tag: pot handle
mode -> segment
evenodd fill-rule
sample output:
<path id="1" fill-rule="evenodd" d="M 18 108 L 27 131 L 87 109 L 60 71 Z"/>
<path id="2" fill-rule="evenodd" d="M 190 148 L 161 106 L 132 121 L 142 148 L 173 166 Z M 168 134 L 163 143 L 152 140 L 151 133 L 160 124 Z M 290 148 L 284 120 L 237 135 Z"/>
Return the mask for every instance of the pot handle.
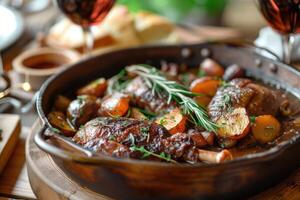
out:
<path id="1" fill-rule="evenodd" d="M 253 48 L 257 49 L 263 52 L 268 54 L 273 57 L 274 60 L 282 62 L 282 61 L 279 56 L 275 54 L 275 53 L 264 47 L 260 47 L 254 44 L 251 45 L 252 44 L 250 44 Z M 256 52 L 260 55 L 264 56 L 263 53 Z M 268 58 L 270 58 L 269 56 Z"/>
<path id="2" fill-rule="evenodd" d="M 68 138 L 57 133 L 45 124 L 43 126 L 39 132 L 34 135 L 34 141 L 37 146 L 45 152 L 54 156 L 70 161 L 74 161 L 82 163 L 87 163 L 85 162 L 91 163 L 95 162 L 99 163 L 103 159 L 99 159 L 100 155 L 94 156 L 98 153 L 95 153 L 86 149 L 85 149 L 79 145 L 76 144 L 70 140 Z M 55 139 L 58 142 L 62 143 L 68 150 L 63 149 L 58 147 L 54 144 L 46 141 L 51 139 Z M 74 151 L 72 151 L 68 149 L 72 149 Z"/>

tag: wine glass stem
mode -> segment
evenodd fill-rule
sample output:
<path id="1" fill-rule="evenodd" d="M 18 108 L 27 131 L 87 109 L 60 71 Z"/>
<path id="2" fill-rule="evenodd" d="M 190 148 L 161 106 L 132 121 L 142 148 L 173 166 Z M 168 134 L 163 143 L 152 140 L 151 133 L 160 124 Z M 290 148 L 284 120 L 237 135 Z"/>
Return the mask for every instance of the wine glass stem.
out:
<path id="1" fill-rule="evenodd" d="M 285 35 L 282 35 L 282 46 L 283 44 L 282 58 L 284 63 L 289 64 L 291 63 L 291 56 L 293 44 L 294 43 L 294 39 L 293 35 L 289 34 Z"/>
<path id="2" fill-rule="evenodd" d="M 83 27 L 84 38 L 85 42 L 84 50 L 83 51 L 86 56 L 90 56 L 92 52 L 94 43 L 93 33 L 92 35 L 91 27 Z"/>

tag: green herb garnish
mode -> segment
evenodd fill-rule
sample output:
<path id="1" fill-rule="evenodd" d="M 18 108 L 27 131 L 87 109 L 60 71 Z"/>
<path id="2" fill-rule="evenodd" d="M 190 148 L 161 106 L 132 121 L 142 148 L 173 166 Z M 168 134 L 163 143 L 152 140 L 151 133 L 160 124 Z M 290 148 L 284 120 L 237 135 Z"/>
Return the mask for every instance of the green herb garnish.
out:
<path id="1" fill-rule="evenodd" d="M 56 133 L 57 134 L 61 134 L 61 131 L 59 129 L 52 127 L 51 127 L 48 129 L 52 132 Z"/>
<path id="2" fill-rule="evenodd" d="M 256 119 L 256 117 L 254 116 L 250 116 L 250 119 L 251 123 L 255 123 Z"/>
<path id="3" fill-rule="evenodd" d="M 149 127 L 141 127 L 140 130 L 143 135 L 147 135 L 149 131 Z"/>
<path id="4" fill-rule="evenodd" d="M 129 109 L 128 110 L 125 116 L 127 118 L 131 117 L 130 116 L 132 111 L 131 108 Z"/>
<path id="5" fill-rule="evenodd" d="M 142 136 L 143 134 L 143 139 L 146 139 L 147 142 L 149 142 L 150 138 L 149 128 L 150 129 L 149 127 L 143 127 L 140 129 Z"/>
<path id="6" fill-rule="evenodd" d="M 223 99 L 222 97 L 223 103 L 226 105 L 224 106 L 231 107 L 232 103 L 230 95 L 226 94 L 224 94 Z"/>
<path id="7" fill-rule="evenodd" d="M 142 153 L 143 153 L 143 154 L 142 158 L 146 158 L 150 156 L 153 156 L 160 159 L 164 160 L 168 162 L 177 163 L 175 160 L 171 159 L 171 156 L 164 153 L 158 154 L 152 152 L 145 149 L 144 146 L 139 147 L 135 146 L 134 146 L 130 147 L 131 152 L 132 151 L 136 151 Z"/>
<path id="8" fill-rule="evenodd" d="M 135 139 L 133 135 L 131 134 L 129 134 L 128 138 L 131 143 L 131 146 L 135 146 Z"/>
<path id="9" fill-rule="evenodd" d="M 220 109 L 225 109 L 227 108 L 229 112 L 233 111 L 232 104 L 231 96 L 227 94 L 224 94 L 222 97 L 222 102 L 221 100 L 219 105 L 218 103 L 218 107 L 222 108 Z"/>
<path id="10" fill-rule="evenodd" d="M 83 104 L 86 98 L 85 96 L 77 96 L 77 99 L 79 104 Z"/>
<path id="11" fill-rule="evenodd" d="M 116 141 L 116 137 L 115 136 L 111 134 L 109 137 L 109 140 L 114 141 Z"/>
<path id="12" fill-rule="evenodd" d="M 135 65 L 127 67 L 127 71 L 138 75 L 144 78 L 145 83 L 151 88 L 153 93 L 155 93 L 159 96 L 163 96 L 163 94 L 167 94 L 167 98 L 168 98 L 167 102 L 169 103 L 173 100 L 177 102 L 178 104 L 182 106 L 183 112 L 186 115 L 188 115 L 193 123 L 204 128 L 209 131 L 216 132 L 218 126 L 210 120 L 207 113 L 205 109 L 197 104 L 191 97 L 199 96 L 197 94 L 193 93 L 188 90 L 183 86 L 174 81 L 167 80 L 156 68 L 150 66 L 142 65 Z"/>
<path id="13" fill-rule="evenodd" d="M 190 74 L 188 73 L 184 73 L 186 74 L 182 74 L 182 78 L 181 82 L 185 85 L 188 86 L 190 81 L 189 82 L 190 79 L 189 78 Z"/>
<path id="14" fill-rule="evenodd" d="M 1 142 L 3 138 L 2 137 L 3 130 L 1 128 L 0 131 L 0 140 Z"/>
<path id="15" fill-rule="evenodd" d="M 162 125 L 162 126 L 167 124 L 167 120 L 165 118 L 161 118 L 163 119 L 160 119 L 159 124 Z"/>
<path id="16" fill-rule="evenodd" d="M 175 117 L 176 116 L 171 116 L 170 119 L 174 122 L 176 122 Z"/>
<path id="17" fill-rule="evenodd" d="M 198 77 L 205 77 L 207 75 L 205 71 L 203 70 L 199 70 L 198 73 Z"/>
<path id="18" fill-rule="evenodd" d="M 125 120 L 126 121 L 122 121 L 122 126 L 126 126 L 125 127 L 129 125 L 130 123 L 129 122 Z"/>
<path id="19" fill-rule="evenodd" d="M 126 71 L 123 69 L 116 75 L 109 80 L 107 91 L 108 91 L 108 94 L 113 94 L 114 91 L 121 91 L 125 89 L 128 84 L 131 80 L 126 76 Z"/>
<path id="20" fill-rule="evenodd" d="M 85 113 L 84 110 L 80 110 L 79 117 L 82 117 L 84 114 Z"/>
<path id="21" fill-rule="evenodd" d="M 146 116 L 146 117 L 150 119 L 156 117 L 156 114 L 151 112 L 144 109 L 142 109 L 138 108 L 140 112 Z"/>
<path id="22" fill-rule="evenodd" d="M 223 80 L 221 80 L 221 87 L 225 87 L 224 88 L 231 86 L 231 84 Z"/>

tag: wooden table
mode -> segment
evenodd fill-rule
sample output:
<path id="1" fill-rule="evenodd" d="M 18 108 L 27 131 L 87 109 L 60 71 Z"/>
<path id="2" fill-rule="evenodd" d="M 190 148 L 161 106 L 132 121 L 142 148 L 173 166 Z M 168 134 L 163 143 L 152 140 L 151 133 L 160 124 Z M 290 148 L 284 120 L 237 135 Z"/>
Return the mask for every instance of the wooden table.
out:
<path id="1" fill-rule="evenodd" d="M 21 135 L 19 141 L 16 146 L 16 148 L 5 168 L 3 172 L 0 176 L 0 197 L 18 198 L 27 199 L 36 199 L 34 194 L 30 186 L 27 174 L 27 171 L 25 163 L 25 144 L 26 138 L 30 129 L 23 125 Z"/>
<path id="2" fill-rule="evenodd" d="M 31 127 L 37 116 L 36 112 L 32 112 L 21 116 L 22 124 L 22 132 L 19 141 L 15 150 L 2 174 L 0 177 L 0 200 L 8 198 L 37 199 L 31 189 L 27 174 L 27 171 L 25 163 L 25 141 Z M 30 30 L 28 27 L 21 39 L 13 46 L 4 52 L 4 62 L 6 70 L 11 69 L 11 61 L 32 39 L 34 34 L 36 34 L 51 17 L 57 13 L 52 7 L 46 14 L 37 14 L 37 16 L 30 16 L 26 17 L 26 24 L 30 26 Z M 300 168 L 280 184 L 254 197 L 249 198 L 251 199 L 271 199 L 296 200 L 300 199 Z M 194 42 L 203 40 L 203 38 L 213 35 L 217 38 L 233 32 L 231 32 L 227 29 L 210 28 L 194 28 L 188 32 L 181 30 L 181 34 L 188 38 L 188 42 Z M 17 112 L 13 110 L 9 112 Z"/>

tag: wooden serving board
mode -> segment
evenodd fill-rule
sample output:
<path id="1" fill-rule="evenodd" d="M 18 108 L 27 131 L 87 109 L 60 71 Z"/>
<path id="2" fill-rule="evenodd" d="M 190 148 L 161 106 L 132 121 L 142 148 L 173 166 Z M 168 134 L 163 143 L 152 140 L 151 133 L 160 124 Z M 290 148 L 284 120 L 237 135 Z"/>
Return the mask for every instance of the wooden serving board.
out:
<path id="1" fill-rule="evenodd" d="M 8 114 L 0 114 L 0 128 L 2 133 L 1 134 L 2 139 L 0 141 L 0 175 L 4 168 L 14 149 L 19 137 L 21 129 L 20 117 L 18 115 Z"/>
<path id="2" fill-rule="evenodd" d="M 82 187 L 65 175 L 56 165 L 50 156 L 42 151 L 34 144 L 33 139 L 34 134 L 41 128 L 38 121 L 36 122 L 33 127 L 31 132 L 28 137 L 26 143 L 26 154 L 27 166 L 28 174 L 31 186 L 35 194 L 38 199 L 60 200 L 64 199 L 79 200 L 108 200 L 109 198 L 93 192 L 89 190 Z M 253 197 L 247 198 L 250 200 L 271 200 L 275 199 L 282 200 L 300 200 L 300 169 L 299 169 L 280 184 L 261 193 Z"/>

